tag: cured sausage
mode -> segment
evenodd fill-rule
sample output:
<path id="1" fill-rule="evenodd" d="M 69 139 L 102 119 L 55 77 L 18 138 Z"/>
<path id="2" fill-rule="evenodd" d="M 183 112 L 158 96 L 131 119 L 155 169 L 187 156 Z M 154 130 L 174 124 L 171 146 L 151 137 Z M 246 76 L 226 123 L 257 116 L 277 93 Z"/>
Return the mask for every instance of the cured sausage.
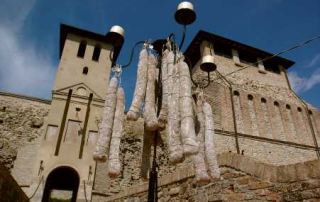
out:
<path id="1" fill-rule="evenodd" d="M 193 104 L 192 91 L 192 86 L 189 69 L 188 65 L 181 59 L 180 59 L 178 63 L 179 83 L 180 84 L 179 91 L 179 104 L 181 124 L 181 138 L 183 146 L 184 153 L 185 155 L 189 155 L 194 154 L 198 152 L 198 146 L 199 146 L 196 140 L 195 127 L 194 120 L 193 107 L 192 109 Z"/>
<path id="2" fill-rule="evenodd" d="M 150 131 L 154 131 L 158 129 L 158 122 L 156 114 L 155 101 L 155 91 L 156 71 L 157 59 L 153 54 L 149 54 L 148 61 L 148 70 L 147 85 L 145 99 L 144 113 L 145 125 L 146 129 Z"/>
<path id="3" fill-rule="evenodd" d="M 119 87 L 117 93 L 117 101 L 114 119 L 113 130 L 110 146 L 109 158 L 108 165 L 108 173 L 111 178 L 112 178 L 116 177 L 120 175 L 121 168 L 120 155 L 120 143 L 124 130 L 124 120 L 125 114 L 124 116 L 125 104 L 125 98 L 124 91 L 122 87 Z"/>
<path id="4" fill-rule="evenodd" d="M 205 161 L 204 139 L 205 133 L 204 135 L 205 129 L 205 125 L 204 127 L 205 122 L 204 115 L 202 109 L 203 102 L 202 99 L 198 99 L 195 107 L 197 115 L 199 130 L 197 134 L 197 139 L 199 146 L 199 150 L 197 154 L 193 155 L 193 161 L 194 163 L 196 180 L 198 184 L 206 184 L 210 182 L 210 176 L 208 175 L 207 168 Z"/>
<path id="5" fill-rule="evenodd" d="M 168 75 L 167 79 L 168 99 L 168 126 L 167 128 L 168 140 L 169 160 L 173 163 L 181 162 L 183 159 L 183 148 L 181 144 L 180 125 L 179 101 L 179 76 L 176 63 L 174 65 L 174 52 L 170 51 L 167 58 L 168 60 Z"/>
<path id="6" fill-rule="evenodd" d="M 220 172 L 216 154 L 215 150 L 214 141 L 213 136 L 214 138 L 214 122 L 213 118 L 212 109 L 209 103 L 205 102 L 204 101 L 203 107 L 202 107 L 205 118 L 205 157 L 208 167 L 209 174 L 212 179 L 219 178 L 220 178 Z"/>
<path id="7" fill-rule="evenodd" d="M 118 78 L 116 77 L 112 77 L 110 81 L 106 96 L 104 108 L 103 113 L 102 121 L 99 128 L 99 136 L 95 150 L 93 156 L 94 160 L 102 162 L 105 162 L 107 159 L 107 153 L 109 150 L 113 124 L 116 105 L 117 95 Z"/>
<path id="8" fill-rule="evenodd" d="M 148 52 L 146 48 L 143 48 L 140 53 L 139 58 L 139 60 L 137 72 L 137 77 L 135 89 L 133 98 L 131 106 L 127 114 L 127 119 L 136 121 L 139 118 L 139 114 L 141 106 L 144 101 L 145 97 L 147 83 L 148 63 Z"/>

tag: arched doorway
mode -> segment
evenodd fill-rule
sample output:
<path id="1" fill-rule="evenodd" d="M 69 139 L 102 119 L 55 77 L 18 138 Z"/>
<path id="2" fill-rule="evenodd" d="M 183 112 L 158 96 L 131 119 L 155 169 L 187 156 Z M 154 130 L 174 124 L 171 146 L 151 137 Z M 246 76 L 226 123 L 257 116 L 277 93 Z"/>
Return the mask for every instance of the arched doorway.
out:
<path id="1" fill-rule="evenodd" d="M 70 167 L 66 166 L 61 166 L 51 171 L 47 178 L 43 195 L 42 202 L 58 201 L 60 200 L 53 200 L 52 196 L 53 192 L 57 191 L 63 193 L 67 193 L 71 194 L 69 199 L 61 200 L 62 201 L 67 201 L 76 202 L 77 194 L 79 186 L 79 182 L 80 180 L 77 171 Z"/>

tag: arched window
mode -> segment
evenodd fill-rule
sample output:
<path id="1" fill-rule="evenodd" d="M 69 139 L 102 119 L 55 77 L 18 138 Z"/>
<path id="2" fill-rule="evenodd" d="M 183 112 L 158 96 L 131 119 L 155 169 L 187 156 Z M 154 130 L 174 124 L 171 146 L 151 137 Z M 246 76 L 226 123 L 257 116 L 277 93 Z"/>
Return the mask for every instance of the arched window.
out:
<path id="1" fill-rule="evenodd" d="M 84 67 L 83 70 L 82 74 L 83 73 L 85 75 L 89 74 L 88 73 L 88 67 Z"/>
<path id="2" fill-rule="evenodd" d="M 302 109 L 299 107 L 297 108 L 298 112 L 302 112 Z"/>
<path id="3" fill-rule="evenodd" d="M 276 100 L 274 103 L 275 106 L 279 106 L 279 104 Z"/>
<path id="4" fill-rule="evenodd" d="M 261 98 L 261 102 L 264 103 L 266 103 L 266 99 L 265 98 Z"/>
<path id="5" fill-rule="evenodd" d="M 250 94 L 249 93 L 248 98 L 249 100 L 253 100 L 253 96 Z"/>
<path id="6" fill-rule="evenodd" d="M 92 60 L 96 61 L 100 61 L 99 60 L 101 49 L 100 45 L 96 45 L 94 48 L 93 55 L 92 56 Z"/>
<path id="7" fill-rule="evenodd" d="M 288 103 L 286 106 L 287 109 L 291 109 L 291 107 Z"/>
<path id="8" fill-rule="evenodd" d="M 79 45 L 77 56 L 83 58 L 85 54 L 87 42 L 85 41 L 81 41 Z"/>

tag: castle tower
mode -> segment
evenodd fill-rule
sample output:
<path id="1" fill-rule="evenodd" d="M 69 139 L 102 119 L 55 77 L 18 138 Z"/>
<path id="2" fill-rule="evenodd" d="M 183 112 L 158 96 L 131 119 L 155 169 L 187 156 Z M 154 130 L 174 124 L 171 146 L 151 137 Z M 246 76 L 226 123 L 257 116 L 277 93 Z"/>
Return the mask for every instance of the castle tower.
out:
<path id="1" fill-rule="evenodd" d="M 30 190 L 35 190 L 39 185 L 39 190 L 36 191 L 31 201 L 47 201 L 51 198 L 64 196 L 68 198 L 72 196 L 72 201 L 90 201 L 96 165 L 92 157 L 93 150 L 97 139 L 98 129 L 98 124 L 100 120 L 112 64 L 111 58 L 116 59 L 121 48 L 123 40 L 116 42 L 110 33 L 105 36 L 65 25 L 61 25 L 60 38 L 60 63 L 57 72 L 52 94 L 52 101 L 46 125 L 45 133 L 42 139 L 32 174 Z"/>

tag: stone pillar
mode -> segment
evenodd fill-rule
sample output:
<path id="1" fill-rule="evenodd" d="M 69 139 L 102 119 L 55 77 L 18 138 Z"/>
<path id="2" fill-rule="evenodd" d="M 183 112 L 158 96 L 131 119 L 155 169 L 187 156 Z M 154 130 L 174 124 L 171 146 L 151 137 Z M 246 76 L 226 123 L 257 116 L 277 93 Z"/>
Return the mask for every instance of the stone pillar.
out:
<path id="1" fill-rule="evenodd" d="M 240 66 L 242 66 L 240 61 L 238 51 L 234 49 L 232 49 L 232 57 L 235 64 L 235 65 Z"/>
<path id="2" fill-rule="evenodd" d="M 258 65 L 258 69 L 259 73 L 267 74 L 265 73 L 267 73 L 265 69 L 265 67 L 261 58 L 257 58 Z"/>

